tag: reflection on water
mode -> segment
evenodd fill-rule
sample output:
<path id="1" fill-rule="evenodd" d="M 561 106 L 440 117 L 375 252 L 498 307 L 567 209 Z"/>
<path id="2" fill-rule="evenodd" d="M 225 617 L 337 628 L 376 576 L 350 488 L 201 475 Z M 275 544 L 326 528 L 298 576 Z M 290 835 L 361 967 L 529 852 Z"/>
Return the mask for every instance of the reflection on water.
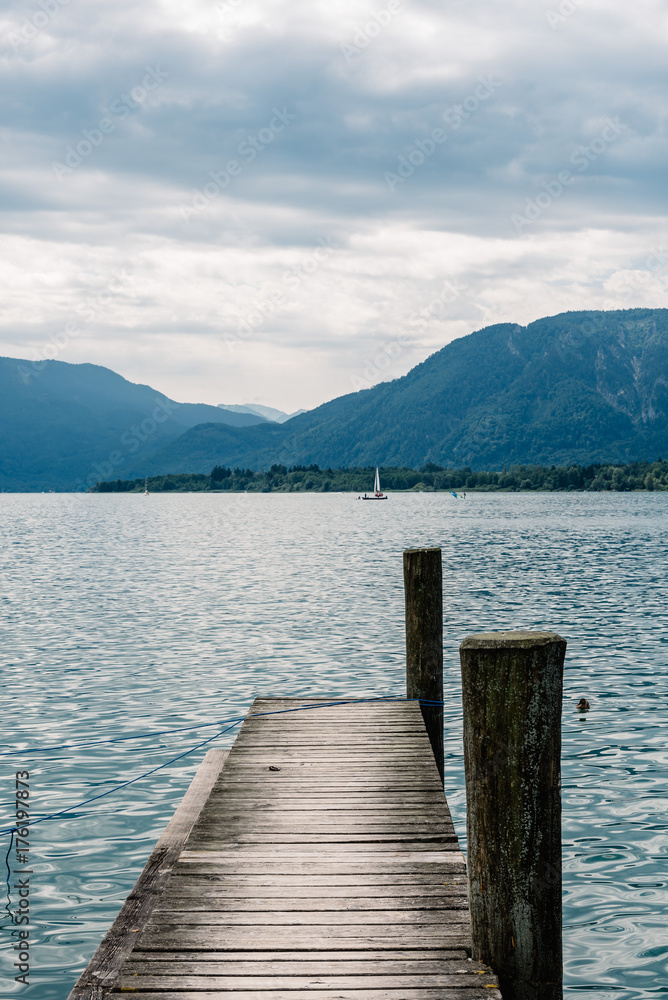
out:
<path id="1" fill-rule="evenodd" d="M 460 502 L 445 494 L 395 495 L 384 505 L 363 504 L 348 495 L 4 495 L 0 496 L 3 749 L 26 748 L 18 757 L 0 758 L 1 827 L 10 825 L 14 771 L 29 768 L 33 809 L 40 816 L 87 799 L 169 760 L 210 736 L 212 729 L 33 755 L 28 748 L 86 739 L 108 739 L 218 721 L 244 713 L 255 695 L 384 695 L 403 691 L 403 548 L 426 544 L 443 547 L 446 663 L 446 787 L 457 830 L 465 846 L 458 642 L 469 633 L 518 627 L 555 630 L 569 639 L 565 683 L 563 768 L 566 997 L 582 993 L 618 1000 L 668 995 L 667 788 L 668 676 L 665 622 L 668 494 L 471 494 Z M 14 984 L 6 927 L 2 929 L 3 995 L 19 994 L 33 1000 L 64 1000 L 120 906 L 206 750 L 202 749 L 135 785 L 31 831 L 36 942 L 30 988 Z M 589 714 L 579 715 L 574 706 L 583 695 L 592 703 Z"/>

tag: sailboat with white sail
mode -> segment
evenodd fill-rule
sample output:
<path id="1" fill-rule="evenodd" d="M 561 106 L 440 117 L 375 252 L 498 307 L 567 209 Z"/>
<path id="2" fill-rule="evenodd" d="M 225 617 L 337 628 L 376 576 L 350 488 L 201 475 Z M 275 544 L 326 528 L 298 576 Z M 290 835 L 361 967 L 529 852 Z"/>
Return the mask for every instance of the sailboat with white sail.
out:
<path id="1" fill-rule="evenodd" d="M 361 498 L 364 500 L 383 500 L 389 497 L 381 492 L 379 473 L 379 468 L 376 466 L 374 485 L 374 492 L 371 496 L 366 494 Z"/>

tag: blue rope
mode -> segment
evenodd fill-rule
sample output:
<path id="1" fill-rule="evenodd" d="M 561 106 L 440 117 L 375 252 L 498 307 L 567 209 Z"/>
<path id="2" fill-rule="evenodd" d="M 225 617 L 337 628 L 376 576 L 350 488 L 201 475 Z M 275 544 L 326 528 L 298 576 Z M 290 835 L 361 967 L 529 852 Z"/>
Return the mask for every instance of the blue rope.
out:
<path id="1" fill-rule="evenodd" d="M 22 824 L 22 828 L 32 827 L 52 819 L 65 815 L 93 802 L 106 797 L 169 766 L 229 732 L 242 722 L 247 716 L 242 716 L 237 718 L 220 721 L 216 723 L 206 723 L 196 726 L 163 731 L 136 736 L 121 737 L 108 740 L 7 752 L 0 754 L 0 756 L 44 752 L 50 750 L 72 749 L 106 744 L 194 730 L 215 725 L 230 723 L 227 728 L 195 746 L 160 765 L 104 792 L 71 806 L 35 820 Z M 361 699 L 352 699 L 298 706 L 293 708 L 254 713 L 247 717 L 259 717 L 350 704 L 355 704 L 379 701 L 418 701 L 421 705 L 434 706 L 443 706 L 444 702 L 421 699 L 405 699 L 394 695 Z M 15 826 L 0 831 L 0 836 L 9 835 L 10 839 L 5 859 L 7 871 L 6 881 L 8 901 L 6 907 L 11 918 L 9 908 L 11 904 L 10 885 L 11 870 L 9 860 L 14 841 L 14 836 L 19 828 Z"/>
<path id="2" fill-rule="evenodd" d="M 32 827 L 48 820 L 62 816 L 93 802 L 106 797 L 132 784 L 165 768 L 229 732 L 243 721 L 247 716 L 203 725 L 164 732 L 177 732 L 230 722 L 231 724 L 225 729 L 197 745 L 156 767 L 93 797 L 33 821 L 22 824 L 22 828 Z M 426 705 L 443 705 L 443 702 L 432 702 L 422 699 L 406 699 L 395 696 L 378 696 L 373 698 L 353 699 L 298 706 L 293 708 L 254 713 L 247 717 L 260 717 L 349 704 L 355 704 L 379 701 L 417 701 Z M 14 834 L 19 828 L 14 826 L 0 831 L 0 836 L 10 834 L 10 842 L 6 857 L 8 888 L 10 875 L 9 857 L 13 843 Z M 62 747 L 42 748 L 11 752 L 22 753 L 38 752 L 50 749 L 64 749 L 91 746 L 99 743 L 68 744 Z M 98 741 L 103 744 L 144 737 L 126 737 L 105 741 Z M 162 732 L 145 735 L 162 735 Z"/>
<path id="3" fill-rule="evenodd" d="M 233 729 L 239 723 L 235 722 L 234 724 L 204 741 L 164 763 L 148 771 L 91 798 L 82 801 L 76 804 L 22 825 L 25 827 L 32 827 L 48 820 L 64 815 L 92 802 L 99 800 L 161 770 L 204 746 Z M 0 830 L 0 835 L 6 835 L 18 830 L 18 826 Z"/>
<path id="4" fill-rule="evenodd" d="M 7 869 L 7 875 L 6 879 L 8 890 L 8 896 L 9 894 L 9 882 L 11 874 L 11 871 L 9 863 L 9 857 L 13 844 L 14 839 L 14 835 L 16 828 L 12 828 L 11 831 L 10 841 L 8 849 L 5 860 Z"/>
<path id="5" fill-rule="evenodd" d="M 120 742 L 149 738 L 156 736 L 196 730 L 203 728 L 231 724 L 235 724 L 244 720 L 246 716 L 225 719 L 209 723 L 202 723 L 197 725 L 147 733 L 101 740 L 67 744 L 0 752 L 0 757 L 38 753 L 51 751 L 75 749 L 112 744 Z M 407 699 L 396 696 L 378 696 L 373 698 L 357 699 L 310 705 L 306 705 L 293 708 L 262 713 L 253 713 L 251 717 L 292 712 L 339 705 L 391 700 L 410 701 L 419 700 L 421 704 L 430 705 L 443 705 L 443 702 L 429 702 L 423 699 Z"/>
<path id="6" fill-rule="evenodd" d="M 240 717 L 239 720 L 233 719 L 220 720 L 210 723 L 204 723 L 194 726 L 121 737 L 104 740 L 36 748 L 28 748 L 21 750 L 8 751 L 0 752 L 0 757 L 60 750 L 76 749 L 100 745 L 106 745 L 126 741 L 149 738 L 155 736 L 197 730 L 201 728 L 223 725 L 231 722 L 242 721 L 244 717 Z"/>

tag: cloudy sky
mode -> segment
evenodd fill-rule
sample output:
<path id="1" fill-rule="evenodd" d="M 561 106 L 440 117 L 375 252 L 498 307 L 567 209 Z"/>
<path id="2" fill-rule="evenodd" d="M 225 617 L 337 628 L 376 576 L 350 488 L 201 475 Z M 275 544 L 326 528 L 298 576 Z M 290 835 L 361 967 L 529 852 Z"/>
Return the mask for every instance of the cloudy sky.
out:
<path id="1" fill-rule="evenodd" d="M 26 0 L 8 1 L 0 18 L 3 124 L 0 188 L 2 278 L 0 355 L 102 364 L 184 401 L 261 402 L 292 411 L 403 373 L 452 339 L 501 320 L 522 323 L 570 309 L 668 306 L 666 79 L 668 10 L 662 0 L 504 0 L 187 0 Z"/>

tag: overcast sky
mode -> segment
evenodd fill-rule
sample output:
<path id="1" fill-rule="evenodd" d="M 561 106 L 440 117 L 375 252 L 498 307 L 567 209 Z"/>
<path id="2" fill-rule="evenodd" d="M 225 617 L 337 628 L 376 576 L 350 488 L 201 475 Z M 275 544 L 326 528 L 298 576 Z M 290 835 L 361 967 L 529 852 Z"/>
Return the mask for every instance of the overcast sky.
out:
<path id="1" fill-rule="evenodd" d="M 9 2 L 0 18 L 3 118 L 0 188 L 2 277 L 0 355 L 99 363 L 184 401 L 265 403 L 290 411 L 402 374 L 448 341 L 495 322 L 533 320 L 570 309 L 668 306 L 666 81 L 668 13 L 664 0 L 504 0 L 218 0 L 28 0 Z"/>

